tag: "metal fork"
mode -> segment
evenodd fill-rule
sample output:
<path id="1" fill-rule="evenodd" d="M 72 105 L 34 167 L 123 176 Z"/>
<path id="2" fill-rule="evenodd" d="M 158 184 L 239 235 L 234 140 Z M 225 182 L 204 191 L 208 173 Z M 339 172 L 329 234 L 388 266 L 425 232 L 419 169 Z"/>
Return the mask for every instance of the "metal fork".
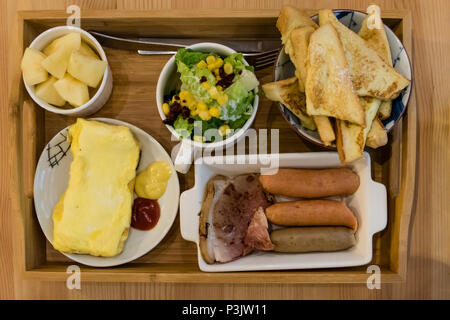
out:
<path id="1" fill-rule="evenodd" d="M 273 66 L 280 52 L 281 48 L 270 50 L 264 52 L 252 53 L 243 53 L 243 55 L 250 66 L 253 66 L 255 69 L 255 71 L 267 68 Z M 138 50 L 138 53 L 142 55 L 151 55 L 172 54 L 176 54 L 176 51 L 160 51 Z"/>
<path id="2" fill-rule="evenodd" d="M 281 48 L 258 53 L 243 53 L 245 60 L 250 64 L 248 65 L 254 66 L 255 70 L 260 70 L 271 66 L 274 65 L 275 61 L 276 61 L 279 54 Z"/>
<path id="3" fill-rule="evenodd" d="M 178 43 L 171 43 L 176 40 L 164 39 L 150 41 L 141 39 L 132 39 L 122 38 L 101 33 L 91 30 L 88 31 L 104 46 L 127 50 L 137 50 L 138 53 L 142 55 L 161 55 L 176 54 L 177 50 L 188 46 L 186 41 Z M 238 40 L 235 39 L 226 41 L 223 43 L 231 47 L 235 45 L 240 47 L 247 62 L 257 70 L 260 70 L 274 65 L 280 50 L 280 48 L 272 49 L 261 52 L 257 52 L 258 49 L 254 48 L 255 40 Z M 251 52 L 246 52 L 243 50 L 248 50 Z M 260 42 L 265 40 L 256 40 Z M 269 43 L 270 41 L 261 44 Z"/>

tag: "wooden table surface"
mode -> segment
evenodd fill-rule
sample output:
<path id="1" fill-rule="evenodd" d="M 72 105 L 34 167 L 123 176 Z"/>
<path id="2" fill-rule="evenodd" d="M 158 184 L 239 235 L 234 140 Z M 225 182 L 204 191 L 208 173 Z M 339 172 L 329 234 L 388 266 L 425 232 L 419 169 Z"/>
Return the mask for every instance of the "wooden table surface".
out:
<path id="1" fill-rule="evenodd" d="M 11 205 L 8 194 L 8 182 L 15 173 L 10 169 L 8 152 L 1 152 L 0 219 L 0 298 L 5 299 L 450 299 L 449 227 L 450 177 L 450 149 L 446 146 L 450 138 L 450 90 L 448 82 L 450 78 L 450 65 L 448 55 L 450 51 L 450 0 L 444 0 L 309 0 L 291 1 L 239 0 L 94 0 L 1 0 L 0 5 L 0 50 L 1 80 L 0 92 L 1 150 L 8 150 L 11 132 L 8 121 L 7 94 L 11 88 L 8 81 L 17 71 L 17 66 L 8 64 L 9 45 L 17 30 L 17 10 L 64 10 L 69 4 L 78 4 L 81 8 L 118 10 L 125 9 L 139 10 L 197 8 L 258 9 L 277 9 L 288 3 L 305 8 L 349 8 L 365 10 L 369 4 L 376 2 L 382 9 L 409 9 L 413 14 L 413 38 L 414 76 L 418 110 L 418 155 L 416 204 L 411 218 L 408 260 L 408 272 L 406 282 L 397 284 L 382 284 L 381 290 L 368 290 L 365 285 L 251 285 L 243 284 L 231 285 L 88 283 L 81 283 L 81 290 L 67 290 L 65 283 L 30 281 L 21 280 L 14 268 L 13 236 L 11 230 Z"/>

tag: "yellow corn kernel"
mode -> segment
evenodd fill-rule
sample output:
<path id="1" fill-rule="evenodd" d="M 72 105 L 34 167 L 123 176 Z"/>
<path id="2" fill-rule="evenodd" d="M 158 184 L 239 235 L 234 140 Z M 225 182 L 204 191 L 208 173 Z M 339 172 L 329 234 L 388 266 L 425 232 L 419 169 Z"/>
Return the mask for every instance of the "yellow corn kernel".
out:
<path id="1" fill-rule="evenodd" d="M 215 99 L 218 97 L 218 91 L 216 87 L 212 87 L 209 89 L 209 93 L 212 98 Z"/>
<path id="2" fill-rule="evenodd" d="M 203 69 L 207 68 L 207 65 L 205 61 L 203 60 L 201 60 L 197 65 L 198 68 Z"/>
<path id="3" fill-rule="evenodd" d="M 216 58 L 213 56 L 208 56 L 206 59 L 206 61 L 208 65 L 213 64 L 216 62 Z"/>
<path id="4" fill-rule="evenodd" d="M 193 139 L 194 141 L 199 142 L 205 142 L 206 140 L 206 138 L 202 136 L 194 136 Z"/>
<path id="5" fill-rule="evenodd" d="M 222 67 L 223 63 L 224 63 L 222 59 L 220 58 L 221 57 L 217 58 L 214 64 L 217 69 L 220 69 L 218 68 Z"/>
<path id="6" fill-rule="evenodd" d="M 162 109 L 165 115 L 168 115 L 170 111 L 170 107 L 169 104 L 165 103 L 162 105 Z"/>
<path id="7" fill-rule="evenodd" d="M 190 92 L 185 90 L 184 90 L 180 91 L 180 92 L 179 96 L 181 100 L 187 100 L 191 98 L 193 98 Z"/>
<path id="8" fill-rule="evenodd" d="M 172 104 L 175 100 L 176 102 L 175 96 L 175 94 L 172 98 Z"/>
<path id="9" fill-rule="evenodd" d="M 222 86 L 218 85 L 216 87 L 219 92 L 223 91 L 223 90 Z"/>
<path id="10" fill-rule="evenodd" d="M 220 70 L 216 68 L 217 69 L 213 69 L 215 70 L 213 71 L 217 78 L 218 77 L 220 76 Z"/>
<path id="11" fill-rule="evenodd" d="M 197 110 L 200 111 L 207 111 L 208 109 L 207 105 L 203 102 L 199 102 L 197 105 Z"/>
<path id="12" fill-rule="evenodd" d="M 199 116 L 202 120 L 206 121 L 210 120 L 212 116 L 211 117 L 210 113 L 206 110 L 202 111 L 199 111 Z"/>
<path id="13" fill-rule="evenodd" d="M 191 111 L 195 109 L 196 109 L 196 104 L 197 104 L 195 100 L 193 100 L 189 102 L 188 103 L 187 105 L 188 107 Z"/>
<path id="14" fill-rule="evenodd" d="M 225 62 L 224 69 L 224 70 L 227 75 L 232 73 L 233 72 L 233 68 L 231 64 L 228 61 L 226 64 Z"/>
<path id="15" fill-rule="evenodd" d="M 189 105 L 193 103 L 195 103 L 195 98 L 191 95 L 193 94 L 186 95 L 188 96 L 183 100 L 185 100 L 187 105 Z"/>
<path id="16" fill-rule="evenodd" d="M 197 109 L 193 109 L 192 111 L 191 109 L 190 116 L 194 117 L 192 116 L 194 116 L 198 114 L 198 113 Z"/>
<path id="17" fill-rule="evenodd" d="M 225 105 L 228 101 L 228 96 L 224 93 L 220 95 L 219 95 L 217 99 L 216 99 L 220 106 L 221 105 Z"/>
<path id="18" fill-rule="evenodd" d="M 201 85 L 203 89 L 208 90 L 210 88 L 210 84 L 209 83 L 205 81 L 205 83 L 204 81 Z"/>
<path id="19" fill-rule="evenodd" d="M 217 107 L 211 107 L 209 110 L 210 115 L 213 117 L 218 118 L 220 115 L 220 109 Z"/>
<path id="20" fill-rule="evenodd" d="M 230 125 L 224 125 L 220 126 L 218 130 L 220 135 L 223 136 L 227 135 L 229 134 L 231 130 L 229 126 Z"/>
<path id="21" fill-rule="evenodd" d="M 209 64 L 208 66 L 208 70 L 212 72 L 213 72 L 215 68 L 214 64 Z"/>

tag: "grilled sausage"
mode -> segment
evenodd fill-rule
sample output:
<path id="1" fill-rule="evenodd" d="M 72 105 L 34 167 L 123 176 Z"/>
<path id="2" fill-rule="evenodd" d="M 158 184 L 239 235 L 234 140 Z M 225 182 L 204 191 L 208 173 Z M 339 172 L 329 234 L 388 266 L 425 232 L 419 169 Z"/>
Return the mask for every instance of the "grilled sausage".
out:
<path id="1" fill-rule="evenodd" d="M 357 220 L 354 214 L 343 202 L 331 200 L 306 200 L 302 201 L 281 202 L 270 206 L 266 209 L 266 215 L 269 221 L 275 224 L 285 226 L 345 226 L 355 230 L 357 229 Z"/>
<path id="2" fill-rule="evenodd" d="M 277 173 L 273 175 L 260 175 L 260 181 L 264 189 L 268 192 L 292 197 L 313 198 L 318 198 L 332 196 L 347 196 L 356 192 L 359 186 L 360 182 L 359 176 L 350 169 L 346 168 L 339 168 L 335 169 L 323 169 L 319 170 L 309 169 L 279 169 Z"/>
<path id="3" fill-rule="evenodd" d="M 345 250 L 355 245 L 356 241 L 354 233 L 351 229 L 344 227 L 297 227 L 295 228 L 286 228 L 273 231 L 270 236 L 272 242 L 275 246 L 275 252 L 295 253 L 316 252 L 327 252 Z"/>

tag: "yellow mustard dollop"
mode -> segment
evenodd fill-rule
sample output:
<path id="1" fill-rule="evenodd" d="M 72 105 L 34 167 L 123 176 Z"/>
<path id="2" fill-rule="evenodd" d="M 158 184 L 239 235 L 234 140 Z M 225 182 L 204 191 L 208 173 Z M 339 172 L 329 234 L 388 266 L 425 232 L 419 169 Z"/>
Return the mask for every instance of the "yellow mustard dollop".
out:
<path id="1" fill-rule="evenodd" d="M 148 166 L 148 167 L 137 176 L 135 186 L 135 191 L 138 197 L 156 200 L 160 198 L 165 193 L 168 183 L 168 181 L 172 175 L 172 171 L 170 166 L 167 162 L 161 161 L 157 161 Z"/>

